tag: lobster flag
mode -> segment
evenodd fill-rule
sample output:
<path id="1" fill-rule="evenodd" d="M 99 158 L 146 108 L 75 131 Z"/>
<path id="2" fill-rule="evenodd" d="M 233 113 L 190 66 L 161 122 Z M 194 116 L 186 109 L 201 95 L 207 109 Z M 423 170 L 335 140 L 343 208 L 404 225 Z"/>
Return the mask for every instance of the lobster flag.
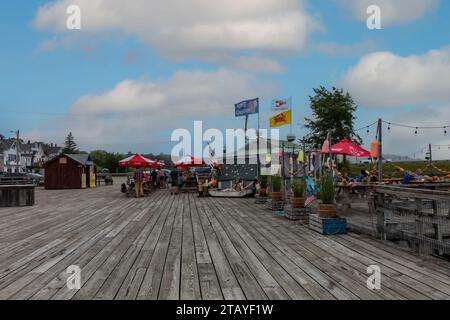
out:
<path id="1" fill-rule="evenodd" d="M 270 118 L 270 127 L 273 128 L 291 124 L 292 122 L 292 114 L 291 110 L 284 112 L 279 114 L 275 116 Z"/>
<path id="2" fill-rule="evenodd" d="M 275 112 L 279 112 L 291 110 L 292 106 L 292 98 L 287 98 L 289 99 L 283 99 L 273 100 L 272 105 L 272 111 Z"/>

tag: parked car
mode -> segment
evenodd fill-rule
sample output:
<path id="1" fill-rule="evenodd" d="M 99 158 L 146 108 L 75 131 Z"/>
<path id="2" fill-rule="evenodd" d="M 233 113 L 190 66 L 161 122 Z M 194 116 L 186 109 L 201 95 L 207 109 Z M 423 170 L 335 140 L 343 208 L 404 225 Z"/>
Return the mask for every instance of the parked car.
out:
<path id="1" fill-rule="evenodd" d="M 362 166 L 366 165 L 370 165 L 372 163 L 371 159 L 363 159 L 365 160 L 360 160 L 359 164 Z M 383 158 L 383 163 L 391 163 L 394 161 L 391 159 L 387 159 Z M 373 161 L 376 162 L 376 160 Z"/>
<path id="2" fill-rule="evenodd" d="M 38 187 L 39 186 L 43 186 L 44 184 L 44 176 L 40 174 L 34 173 L 28 173 L 27 175 L 32 184 L 33 184 Z"/>

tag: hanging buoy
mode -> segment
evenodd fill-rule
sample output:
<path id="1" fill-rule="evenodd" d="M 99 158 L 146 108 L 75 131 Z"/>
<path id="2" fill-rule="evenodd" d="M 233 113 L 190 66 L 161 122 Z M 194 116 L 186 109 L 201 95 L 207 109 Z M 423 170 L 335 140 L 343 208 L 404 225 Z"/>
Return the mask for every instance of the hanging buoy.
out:
<path id="1" fill-rule="evenodd" d="M 379 142 L 378 140 L 374 140 L 371 144 L 371 150 L 370 152 L 371 158 L 378 158 L 379 156 Z"/>

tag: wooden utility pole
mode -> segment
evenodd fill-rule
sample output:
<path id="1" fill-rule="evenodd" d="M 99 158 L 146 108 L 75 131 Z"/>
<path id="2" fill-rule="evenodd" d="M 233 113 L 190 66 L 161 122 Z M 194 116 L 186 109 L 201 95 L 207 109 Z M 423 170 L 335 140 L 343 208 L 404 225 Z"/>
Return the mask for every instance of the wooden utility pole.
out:
<path id="1" fill-rule="evenodd" d="M 328 134 L 327 138 L 329 145 L 329 169 L 330 171 L 332 176 L 334 176 L 333 164 L 332 153 L 332 133 L 331 128 L 329 131 L 328 129 Z"/>
<path id="2" fill-rule="evenodd" d="M 18 129 L 16 132 L 16 173 L 19 173 L 20 171 L 20 157 L 19 159 L 20 154 L 19 150 L 20 146 L 20 140 L 19 138 L 20 132 Z"/>
<path id="3" fill-rule="evenodd" d="M 302 163 L 303 169 L 303 180 L 306 184 L 306 176 L 307 172 L 306 165 L 306 153 L 305 136 L 302 141 L 302 145 L 303 159 Z"/>
<path id="4" fill-rule="evenodd" d="M 431 167 L 433 162 L 432 153 L 432 146 L 433 145 L 429 144 L 429 163 Z"/>
<path id="5" fill-rule="evenodd" d="M 382 144 L 382 120 L 381 117 L 378 121 L 378 165 L 378 180 L 380 184 L 383 180 L 382 170 L 383 164 Z"/>

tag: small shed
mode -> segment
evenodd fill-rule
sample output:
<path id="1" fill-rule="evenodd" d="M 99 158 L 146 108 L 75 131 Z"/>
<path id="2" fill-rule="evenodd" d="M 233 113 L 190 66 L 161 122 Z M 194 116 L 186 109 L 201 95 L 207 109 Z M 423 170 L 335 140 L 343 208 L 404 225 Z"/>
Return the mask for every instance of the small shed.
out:
<path id="1" fill-rule="evenodd" d="M 94 188 L 96 185 L 96 167 L 88 154 L 60 154 L 44 164 L 45 174 L 45 189 L 77 189 Z"/>

